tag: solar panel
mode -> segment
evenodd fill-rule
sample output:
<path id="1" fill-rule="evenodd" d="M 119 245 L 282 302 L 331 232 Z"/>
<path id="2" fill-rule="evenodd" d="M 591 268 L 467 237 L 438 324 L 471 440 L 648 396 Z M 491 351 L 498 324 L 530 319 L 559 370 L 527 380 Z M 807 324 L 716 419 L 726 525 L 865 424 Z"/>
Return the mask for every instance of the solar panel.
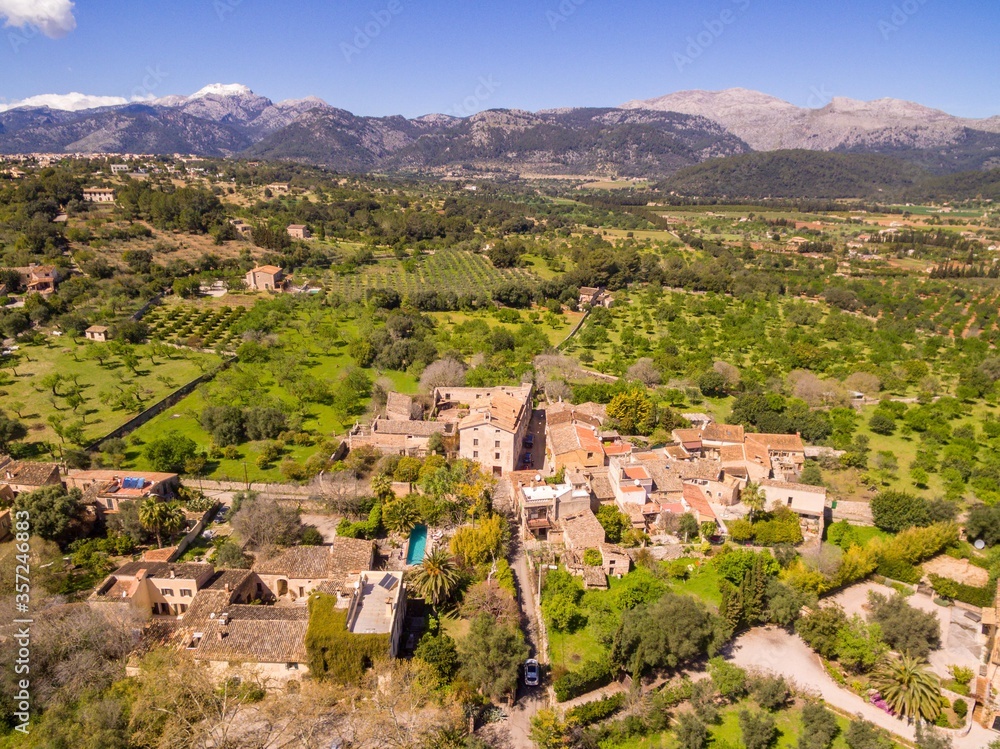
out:
<path id="1" fill-rule="evenodd" d="M 386 574 L 382 579 L 379 584 L 380 586 L 387 590 L 393 590 L 397 583 L 397 578 L 390 574 Z"/>

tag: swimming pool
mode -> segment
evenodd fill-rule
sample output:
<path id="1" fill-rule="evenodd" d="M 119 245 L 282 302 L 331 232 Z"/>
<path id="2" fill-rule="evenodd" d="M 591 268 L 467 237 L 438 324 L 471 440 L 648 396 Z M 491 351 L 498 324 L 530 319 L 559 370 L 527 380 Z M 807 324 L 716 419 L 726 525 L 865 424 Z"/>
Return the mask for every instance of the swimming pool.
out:
<path id="1" fill-rule="evenodd" d="M 406 559 L 407 565 L 414 565 L 422 562 L 425 554 L 427 539 L 427 527 L 421 524 L 414 527 L 410 534 Z"/>

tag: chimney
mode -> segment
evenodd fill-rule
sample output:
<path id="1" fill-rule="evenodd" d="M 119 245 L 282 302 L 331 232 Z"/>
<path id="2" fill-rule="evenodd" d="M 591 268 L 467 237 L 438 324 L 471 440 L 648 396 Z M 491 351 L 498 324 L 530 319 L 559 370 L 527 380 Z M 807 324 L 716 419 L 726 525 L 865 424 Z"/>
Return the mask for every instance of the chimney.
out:
<path id="1" fill-rule="evenodd" d="M 170 579 L 174 579 L 175 577 L 175 571 L 172 567 L 169 572 L 169 575 Z"/>
<path id="2" fill-rule="evenodd" d="M 231 588 L 230 583 L 226 582 L 224 585 L 224 588 L 225 592 L 231 592 Z"/>
<path id="3" fill-rule="evenodd" d="M 228 626 L 229 616 L 229 612 L 224 612 L 219 616 L 220 623 L 224 626 Z"/>

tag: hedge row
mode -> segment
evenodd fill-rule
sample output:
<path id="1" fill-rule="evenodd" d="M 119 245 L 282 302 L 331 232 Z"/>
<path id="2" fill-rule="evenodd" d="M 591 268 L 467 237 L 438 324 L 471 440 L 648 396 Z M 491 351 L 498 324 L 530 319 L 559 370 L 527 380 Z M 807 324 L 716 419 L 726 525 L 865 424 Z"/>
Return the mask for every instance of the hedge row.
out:
<path id="1" fill-rule="evenodd" d="M 606 685 L 612 681 L 613 675 L 610 664 L 605 660 L 592 660 L 584 663 L 578 671 L 568 673 L 556 680 L 553 685 L 558 702 L 563 702 Z"/>
<path id="2" fill-rule="evenodd" d="M 931 573 L 930 578 L 932 586 L 936 593 L 942 597 L 960 601 L 970 605 L 982 607 L 989 607 L 993 605 L 996 593 L 996 580 L 992 578 L 986 586 L 978 587 L 967 585 Z"/>
<path id="3" fill-rule="evenodd" d="M 600 700 L 580 705 L 568 711 L 566 717 L 568 723 L 580 726 L 586 726 L 603 720 L 615 714 L 624 706 L 626 698 L 625 693 L 620 693 L 609 697 L 605 697 Z"/>

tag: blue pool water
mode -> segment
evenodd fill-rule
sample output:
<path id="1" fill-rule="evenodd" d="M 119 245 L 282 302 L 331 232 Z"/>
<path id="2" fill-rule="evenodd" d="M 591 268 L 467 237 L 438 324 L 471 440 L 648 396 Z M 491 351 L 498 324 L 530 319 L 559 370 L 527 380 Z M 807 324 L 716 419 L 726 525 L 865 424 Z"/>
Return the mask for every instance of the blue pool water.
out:
<path id="1" fill-rule="evenodd" d="M 406 559 L 407 565 L 414 565 L 422 562 L 425 554 L 427 539 L 427 527 L 424 525 L 417 525 L 412 530 L 410 534 Z"/>

